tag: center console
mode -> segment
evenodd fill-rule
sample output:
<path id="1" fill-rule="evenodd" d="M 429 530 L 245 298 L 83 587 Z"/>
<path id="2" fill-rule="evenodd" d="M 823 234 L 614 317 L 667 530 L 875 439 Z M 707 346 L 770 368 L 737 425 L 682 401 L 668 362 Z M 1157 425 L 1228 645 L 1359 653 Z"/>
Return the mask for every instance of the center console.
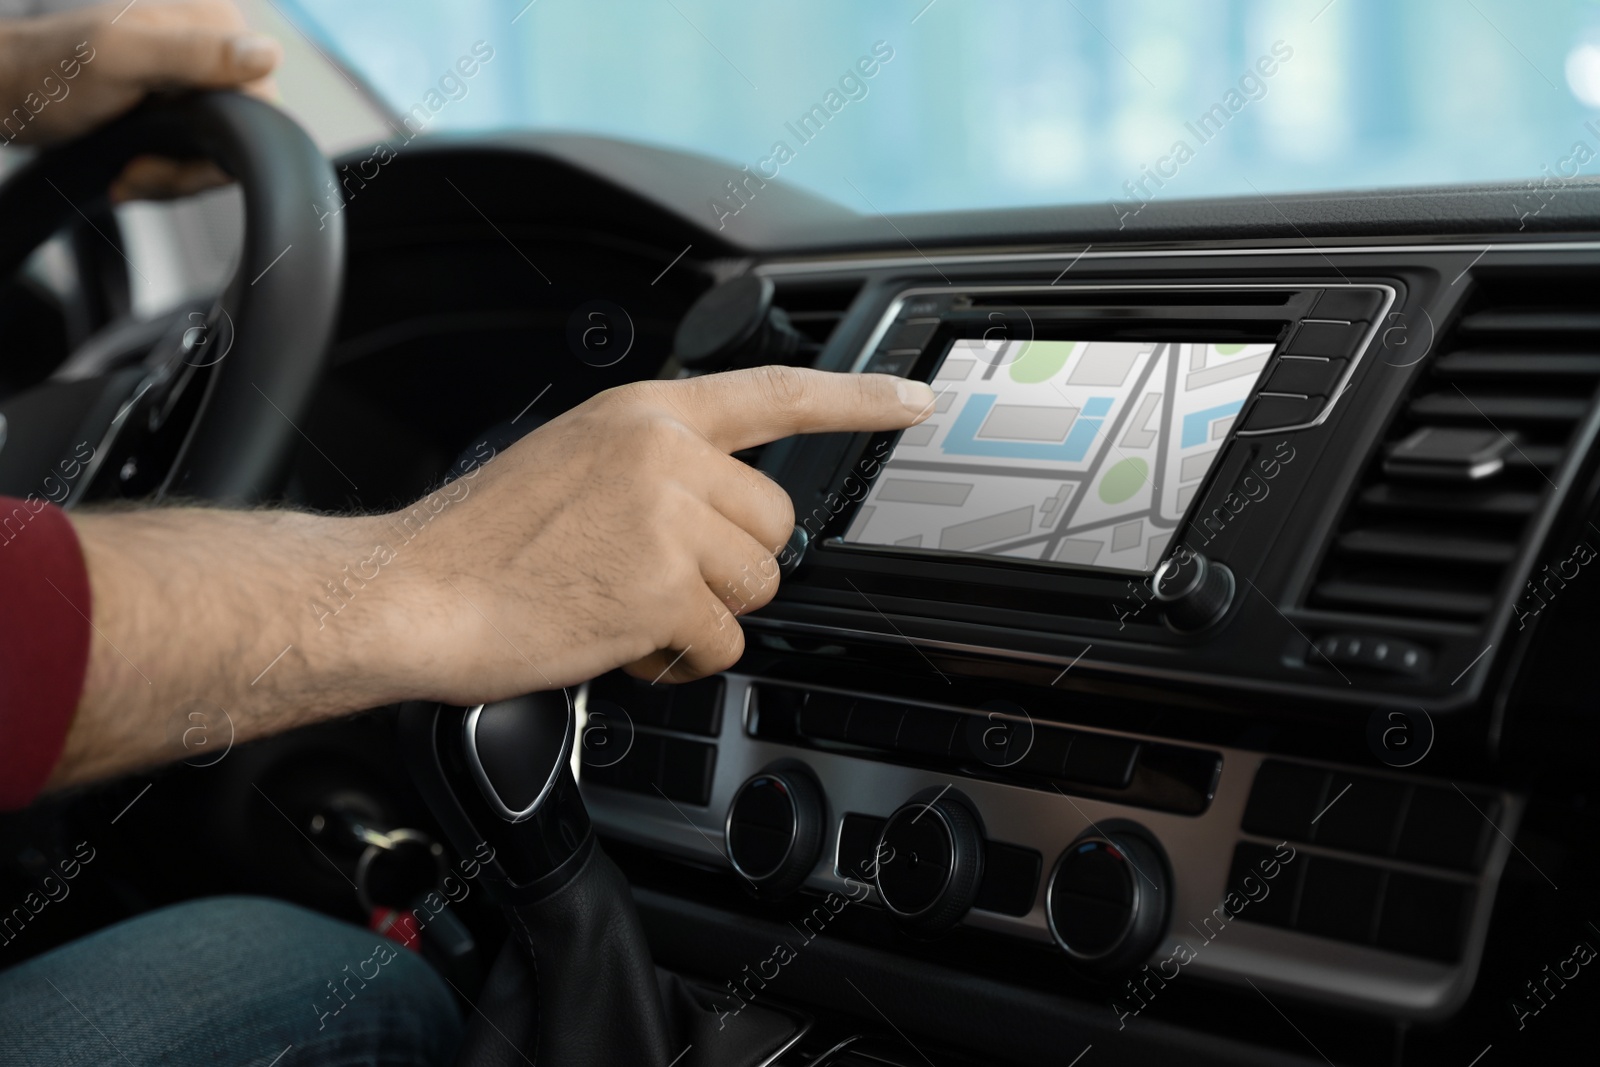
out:
<path id="1" fill-rule="evenodd" d="M 674 689 L 608 674 L 578 693 L 580 780 L 598 831 L 613 841 L 703 872 L 745 898 L 754 917 L 867 913 L 910 954 L 971 933 L 999 958 L 1039 961 L 1099 990 L 1096 1019 L 1118 1031 L 1185 976 L 1396 1020 L 1435 1021 L 1457 1013 L 1473 989 L 1526 794 L 1494 767 L 1542 570 L 1594 505 L 1597 368 L 1585 361 L 1580 289 L 1548 280 L 1600 267 L 1591 247 L 1505 246 L 1487 268 L 1452 246 L 962 255 L 769 263 L 754 270 L 797 327 L 818 292 L 850 294 L 804 358 L 820 368 L 927 380 L 937 396 L 931 417 L 906 432 L 788 438 L 747 457 L 790 492 L 798 518 L 775 600 L 746 619 L 745 659 L 728 674 Z M 747 597 L 778 577 L 747 575 Z"/>

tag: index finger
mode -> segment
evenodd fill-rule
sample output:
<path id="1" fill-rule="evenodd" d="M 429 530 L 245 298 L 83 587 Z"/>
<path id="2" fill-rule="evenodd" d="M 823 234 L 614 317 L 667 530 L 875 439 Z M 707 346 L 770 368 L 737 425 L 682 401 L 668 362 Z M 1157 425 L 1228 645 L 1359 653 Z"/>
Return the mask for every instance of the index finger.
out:
<path id="1" fill-rule="evenodd" d="M 879 431 L 901 429 L 923 421 L 932 412 L 936 394 L 927 384 L 889 375 L 837 373 L 785 366 L 767 366 L 654 384 L 668 401 L 718 448 L 731 453 L 799 433 Z"/>

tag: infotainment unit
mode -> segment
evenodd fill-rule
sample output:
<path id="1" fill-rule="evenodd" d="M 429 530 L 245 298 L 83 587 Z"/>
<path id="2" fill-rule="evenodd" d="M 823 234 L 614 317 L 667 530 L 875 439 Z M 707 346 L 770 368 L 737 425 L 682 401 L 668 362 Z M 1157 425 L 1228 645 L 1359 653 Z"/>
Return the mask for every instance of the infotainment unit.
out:
<path id="1" fill-rule="evenodd" d="M 1200 491 L 1275 348 L 1275 342 L 1209 342 L 1194 340 L 1018 339 L 994 334 L 952 338 L 931 377 L 937 398 L 933 417 L 901 434 L 869 491 L 842 534 L 841 543 L 1013 558 L 1140 574 L 1154 571 Z"/>
<path id="2" fill-rule="evenodd" d="M 932 416 L 906 431 L 790 438 L 767 447 L 759 462 L 796 503 L 796 531 L 783 559 L 785 578 L 767 618 L 785 612 L 796 623 L 859 610 L 867 627 L 882 613 L 911 613 L 924 630 L 965 642 L 983 625 L 1036 634 L 1092 633 L 1173 641 L 1224 616 L 1231 571 L 1266 557 L 1288 502 L 1314 463 L 1314 447 L 1368 354 L 1398 291 L 1383 281 L 1189 281 L 960 284 L 888 286 L 860 298 L 875 305 L 816 364 L 823 369 L 890 374 L 930 382 L 937 398 Z"/>

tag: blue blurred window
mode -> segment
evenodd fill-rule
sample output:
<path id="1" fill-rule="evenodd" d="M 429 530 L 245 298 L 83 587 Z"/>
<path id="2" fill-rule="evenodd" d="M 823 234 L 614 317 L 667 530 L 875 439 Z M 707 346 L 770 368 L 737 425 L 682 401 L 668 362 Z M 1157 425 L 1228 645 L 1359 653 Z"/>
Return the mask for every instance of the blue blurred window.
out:
<path id="1" fill-rule="evenodd" d="M 289 17 L 360 76 L 414 129 L 468 131 L 520 128 L 587 132 L 685 149 L 746 165 L 865 213 L 1108 201 L 1129 212 L 1148 200 L 1504 180 L 1560 182 L 1600 173 L 1600 4 L 1593 0 L 1080 0 L 817 0 L 801 3 L 681 0 L 278 0 Z"/>

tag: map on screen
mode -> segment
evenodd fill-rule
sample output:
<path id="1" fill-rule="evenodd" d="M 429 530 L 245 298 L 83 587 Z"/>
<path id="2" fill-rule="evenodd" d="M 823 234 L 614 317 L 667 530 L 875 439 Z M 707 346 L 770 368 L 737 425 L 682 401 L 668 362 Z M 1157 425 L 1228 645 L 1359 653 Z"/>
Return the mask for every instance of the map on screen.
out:
<path id="1" fill-rule="evenodd" d="M 842 539 L 847 542 L 1018 558 L 1137 572 L 1155 569 L 1275 347 L 1271 344 L 1034 340 L 997 343 L 965 338 L 955 342 L 930 382 L 937 396 L 934 415 L 902 434 Z"/>

